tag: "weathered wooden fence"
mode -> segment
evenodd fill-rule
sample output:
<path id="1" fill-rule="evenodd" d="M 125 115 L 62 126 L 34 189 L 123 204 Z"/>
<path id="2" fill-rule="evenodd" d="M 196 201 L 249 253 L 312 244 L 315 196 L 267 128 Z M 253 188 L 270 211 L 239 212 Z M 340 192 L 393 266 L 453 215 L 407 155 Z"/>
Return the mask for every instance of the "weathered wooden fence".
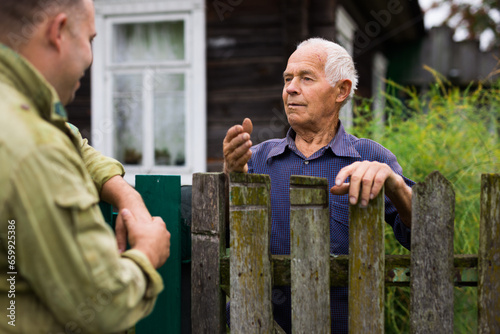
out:
<path id="1" fill-rule="evenodd" d="M 413 187 L 412 231 L 412 251 L 410 256 L 392 256 L 384 254 L 384 198 L 382 194 L 365 208 L 350 206 L 349 255 L 329 256 L 329 231 L 328 190 L 326 180 L 312 177 L 292 177 L 290 181 L 291 221 L 291 256 L 270 256 L 270 181 L 268 176 L 232 173 L 228 182 L 222 173 L 206 173 L 193 175 L 192 266 L 192 333 L 226 333 L 225 314 L 226 294 L 231 296 L 231 332 L 236 333 L 266 333 L 281 332 L 272 317 L 271 292 L 272 285 L 290 285 L 292 290 L 292 329 L 294 333 L 328 333 L 330 325 L 329 286 L 349 286 L 349 328 L 351 333 L 384 333 L 384 285 L 411 285 L 410 320 L 412 333 L 453 333 L 453 286 L 478 286 L 479 333 L 500 333 L 500 174 L 482 174 L 481 196 L 480 251 L 478 255 L 453 255 L 454 192 L 450 183 L 440 174 L 434 171 L 424 182 Z M 226 222 L 230 218 L 230 251 L 226 250 Z"/>

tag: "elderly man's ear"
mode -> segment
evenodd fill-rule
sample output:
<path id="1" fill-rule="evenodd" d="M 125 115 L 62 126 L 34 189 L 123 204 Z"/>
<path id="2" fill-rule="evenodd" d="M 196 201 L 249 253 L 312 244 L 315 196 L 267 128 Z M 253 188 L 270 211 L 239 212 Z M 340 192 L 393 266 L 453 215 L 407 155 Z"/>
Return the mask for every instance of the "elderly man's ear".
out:
<path id="1" fill-rule="evenodd" d="M 352 84 L 351 80 L 347 79 L 344 79 L 337 82 L 336 86 L 338 90 L 338 94 L 336 100 L 336 102 L 340 102 L 341 103 L 346 99 L 348 98 L 351 91 Z"/>

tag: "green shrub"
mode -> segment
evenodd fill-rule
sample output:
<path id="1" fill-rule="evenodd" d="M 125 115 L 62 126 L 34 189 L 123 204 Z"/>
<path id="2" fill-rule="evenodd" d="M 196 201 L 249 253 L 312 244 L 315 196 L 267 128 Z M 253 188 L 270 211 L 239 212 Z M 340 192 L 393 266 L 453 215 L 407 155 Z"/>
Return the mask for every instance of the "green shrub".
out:
<path id="1" fill-rule="evenodd" d="M 373 138 L 395 154 L 406 176 L 421 183 L 430 172 L 437 170 L 453 184 L 456 196 L 454 249 L 456 254 L 477 254 L 478 248 L 480 209 L 480 179 L 482 173 L 498 172 L 500 164 L 499 126 L 500 120 L 500 84 L 498 83 L 486 88 L 481 85 L 471 86 L 464 90 L 452 86 L 435 73 L 436 82 L 424 93 L 418 93 L 413 89 L 400 86 L 393 82 L 387 82 L 385 117 L 385 122 L 372 118 L 371 101 L 358 99 L 354 111 L 354 126 L 351 132 L 358 137 Z M 388 287 L 386 297 L 386 333 L 409 333 L 409 288 Z M 475 332 L 477 327 L 477 297 L 476 288 L 455 288 L 455 333 L 468 333 Z M 386 227 L 386 254 L 409 254 L 395 239 L 391 227 Z"/>

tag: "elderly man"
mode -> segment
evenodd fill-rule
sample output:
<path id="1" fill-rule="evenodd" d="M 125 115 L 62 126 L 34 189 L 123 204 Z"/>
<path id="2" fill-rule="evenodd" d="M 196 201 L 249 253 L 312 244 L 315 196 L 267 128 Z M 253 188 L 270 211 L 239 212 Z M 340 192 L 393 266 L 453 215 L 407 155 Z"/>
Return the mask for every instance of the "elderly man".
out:
<path id="1" fill-rule="evenodd" d="M 250 138 L 253 123 L 246 118 L 242 125 L 235 125 L 229 129 L 223 143 L 225 172 L 246 172 L 270 175 L 272 216 L 271 249 L 272 254 L 290 254 L 289 193 L 289 180 L 291 175 L 305 175 L 327 178 L 331 188 L 330 205 L 330 252 L 336 254 L 348 254 L 348 205 L 360 202 L 363 207 L 379 193 L 384 183 L 386 191 L 386 221 L 392 226 L 397 239 L 406 247 L 410 248 L 410 241 L 412 181 L 402 176 L 402 170 L 394 155 L 382 146 L 368 139 L 359 139 L 345 132 L 339 117 L 340 108 L 352 95 L 357 83 L 357 75 L 352 59 L 345 49 L 335 43 L 314 37 L 301 43 L 290 57 L 283 75 L 284 86 L 282 95 L 286 114 L 291 127 L 285 138 L 269 140 L 253 147 Z M 347 333 L 347 288 L 331 288 L 331 307 L 332 333 Z M 286 332 L 290 332 L 291 304 L 289 287 L 276 287 L 273 291 L 273 305 L 275 319 Z"/>
<path id="2" fill-rule="evenodd" d="M 0 308 L 6 311 L 5 321 L 0 322 L 0 333 L 107 333 L 123 331 L 151 312 L 157 296 L 164 286 L 156 269 L 168 259 L 170 235 L 161 218 L 150 216 L 136 192 L 123 182 L 121 165 L 98 155 L 67 123 L 63 105 L 72 101 L 80 79 L 92 61 L 91 42 L 95 35 L 93 1 L 89 0 L 64 1 L 60 0 L 1 0 L 0 5 L 0 133 L 0 248 L 0 291 Z M 104 222 L 98 206 L 100 196 L 121 208 L 120 219 L 132 249 L 119 253 L 113 233 Z"/>

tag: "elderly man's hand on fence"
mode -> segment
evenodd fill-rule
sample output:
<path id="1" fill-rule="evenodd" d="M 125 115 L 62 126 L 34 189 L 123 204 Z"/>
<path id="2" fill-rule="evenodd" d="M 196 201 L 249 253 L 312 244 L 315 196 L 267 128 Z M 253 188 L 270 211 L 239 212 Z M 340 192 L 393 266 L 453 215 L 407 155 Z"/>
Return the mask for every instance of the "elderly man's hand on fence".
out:
<path id="1" fill-rule="evenodd" d="M 349 202 L 353 205 L 358 203 L 358 197 L 361 196 L 361 206 L 366 207 L 369 201 L 377 196 L 385 183 L 386 185 L 386 191 L 391 193 L 391 189 L 395 187 L 402 178 L 398 175 L 386 164 L 375 161 L 364 161 L 360 162 L 356 162 L 340 170 L 336 178 L 336 185 L 330 189 L 332 194 L 341 195 L 349 193 Z M 350 183 L 344 183 L 349 176 L 350 178 Z M 361 195 L 360 194 L 361 187 Z"/>
<path id="2" fill-rule="evenodd" d="M 362 184 L 361 195 L 361 206 L 366 207 L 369 201 L 377 196 L 388 178 L 394 178 L 394 173 L 388 165 L 374 161 L 364 161 L 360 162 L 356 162 L 340 170 L 336 178 L 336 185 L 331 188 L 331 193 L 338 195 L 349 193 L 349 203 L 353 205 L 357 204 L 361 186 Z M 344 183 L 349 176 L 350 178 L 350 183 Z"/>
<path id="3" fill-rule="evenodd" d="M 224 172 L 248 172 L 248 167 L 247 163 L 251 156 L 250 148 L 252 145 L 250 138 L 253 128 L 252 122 L 249 118 L 245 118 L 242 125 L 235 125 L 228 130 L 223 142 L 224 166 Z"/>
<path id="4" fill-rule="evenodd" d="M 360 201 L 362 207 L 366 207 L 369 201 L 377 196 L 385 184 L 386 194 L 395 206 L 403 222 L 407 227 L 411 227 L 411 201 L 412 193 L 411 188 L 407 186 L 403 178 L 392 170 L 387 164 L 374 161 L 363 161 L 361 162 L 356 162 L 340 170 L 336 178 L 336 185 L 331 188 L 330 192 L 335 195 L 343 195 L 349 193 L 349 203 L 353 205 L 357 203 L 360 197 Z M 344 183 L 349 176 L 350 178 L 350 183 Z"/>

